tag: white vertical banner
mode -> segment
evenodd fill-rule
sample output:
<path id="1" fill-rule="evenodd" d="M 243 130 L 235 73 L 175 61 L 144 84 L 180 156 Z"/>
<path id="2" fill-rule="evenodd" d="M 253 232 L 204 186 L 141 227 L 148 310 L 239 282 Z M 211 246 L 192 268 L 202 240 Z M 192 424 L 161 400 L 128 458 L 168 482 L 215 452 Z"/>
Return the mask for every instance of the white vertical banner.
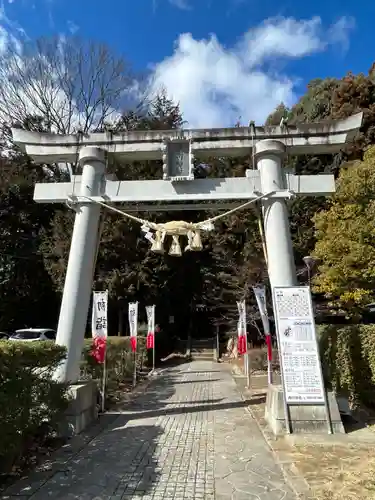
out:
<path id="1" fill-rule="evenodd" d="M 151 306 L 146 306 L 146 311 L 148 324 L 147 337 L 147 341 L 146 345 L 147 349 L 152 349 L 153 351 L 153 366 L 152 371 L 156 370 L 155 369 L 155 305 Z"/>
<path id="2" fill-rule="evenodd" d="M 138 302 L 133 303 L 129 303 L 128 310 L 128 316 L 130 331 L 130 335 L 131 347 L 134 354 L 133 365 L 133 387 L 137 386 L 136 385 L 137 377 L 136 369 L 137 359 L 137 344 L 138 322 Z"/>
<path id="3" fill-rule="evenodd" d="M 128 310 L 128 316 L 130 332 L 132 351 L 136 351 L 137 343 L 138 321 L 138 302 L 134 302 L 136 303 L 129 303 Z"/>
<path id="4" fill-rule="evenodd" d="M 146 310 L 148 325 L 148 333 L 152 333 L 152 335 L 155 331 L 155 305 L 151 306 L 146 306 Z"/>
<path id="5" fill-rule="evenodd" d="M 246 305 L 245 301 L 239 301 L 241 302 L 237 302 L 238 312 L 239 312 L 238 329 L 238 339 L 240 344 L 243 343 L 244 336 L 246 341 Z M 241 347 L 240 351 L 244 351 L 238 353 L 243 354 L 247 351 L 247 348 L 246 343 L 245 345 Z"/>
<path id="6" fill-rule="evenodd" d="M 92 354 L 99 364 L 103 364 L 101 400 L 101 407 L 103 414 L 105 409 L 106 372 L 106 346 L 108 334 L 108 291 L 100 292 L 94 292 L 93 293 L 92 318 L 92 323 L 91 325 L 92 329 L 93 345 Z"/>
<path id="7" fill-rule="evenodd" d="M 253 289 L 257 303 L 261 318 L 265 333 L 267 334 L 270 330 L 266 304 L 266 290 L 264 286 L 260 287 L 254 287 Z"/>
<path id="8" fill-rule="evenodd" d="M 268 383 L 272 384 L 273 379 L 272 374 L 272 342 L 270 328 L 269 320 L 267 311 L 266 300 L 266 290 L 264 286 L 260 287 L 253 287 L 253 289 L 257 303 L 261 318 L 265 335 L 267 350 L 268 372 Z"/>
<path id="9" fill-rule="evenodd" d="M 238 355 L 244 355 L 244 363 L 245 373 L 247 380 L 247 385 L 250 389 L 250 378 L 249 359 L 247 345 L 247 329 L 246 306 L 245 300 L 237 302 L 238 312 L 239 312 L 238 329 Z"/>
<path id="10" fill-rule="evenodd" d="M 98 337 L 107 339 L 108 333 L 107 320 L 108 298 L 108 290 L 103 292 L 93 292 L 92 322 L 92 337 L 94 338 Z"/>

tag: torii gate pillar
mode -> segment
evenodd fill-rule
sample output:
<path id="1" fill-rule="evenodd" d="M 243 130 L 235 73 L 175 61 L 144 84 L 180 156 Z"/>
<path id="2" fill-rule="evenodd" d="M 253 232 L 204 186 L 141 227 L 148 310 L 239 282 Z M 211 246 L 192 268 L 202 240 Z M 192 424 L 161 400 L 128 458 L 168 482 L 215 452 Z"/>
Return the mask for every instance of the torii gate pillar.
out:
<path id="1" fill-rule="evenodd" d="M 268 261 L 268 271 L 271 286 L 295 286 L 297 280 L 288 213 L 285 199 L 281 198 L 271 198 L 262 200 L 264 223 L 264 228 Z M 258 170 L 260 171 L 261 187 L 263 193 L 274 191 L 280 191 L 285 189 L 285 182 L 282 167 L 282 160 L 285 154 L 286 147 L 282 142 L 275 140 L 267 139 L 258 142 L 255 146 L 255 156 Z"/>
<path id="2" fill-rule="evenodd" d="M 62 300 L 58 325 L 56 343 L 67 347 L 67 357 L 57 370 L 55 377 L 62 382 L 76 382 L 79 378 L 79 368 L 89 307 L 99 234 L 99 224 L 101 209 L 101 205 L 89 202 L 78 204 L 76 213 Z M 95 147 L 84 147 L 80 150 L 79 159 L 82 170 L 82 179 L 80 185 L 80 195 L 88 197 L 101 195 L 105 169 L 105 155 L 103 150 Z"/>

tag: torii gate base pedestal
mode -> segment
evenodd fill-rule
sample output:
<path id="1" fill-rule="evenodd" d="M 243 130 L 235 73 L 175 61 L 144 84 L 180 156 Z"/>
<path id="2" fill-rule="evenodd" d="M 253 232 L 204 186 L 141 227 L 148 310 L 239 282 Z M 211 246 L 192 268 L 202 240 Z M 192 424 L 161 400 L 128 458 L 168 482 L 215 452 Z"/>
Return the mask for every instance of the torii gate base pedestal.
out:
<path id="1" fill-rule="evenodd" d="M 308 434 L 327 434 L 327 418 L 324 405 L 289 405 L 290 423 L 293 434 L 303 433 Z M 287 433 L 285 421 L 284 404 L 284 397 L 283 390 L 281 385 L 272 385 L 268 387 L 265 414 L 265 420 L 275 435 L 282 435 Z M 344 434 L 345 430 L 342 422 L 336 395 L 330 390 L 327 395 L 332 425 L 332 430 L 334 434 Z"/>
<path id="2" fill-rule="evenodd" d="M 94 422 L 98 417 L 98 410 L 97 401 L 98 387 L 96 381 L 84 381 L 70 385 L 68 392 L 69 400 L 69 405 L 66 411 L 63 419 L 59 426 L 58 432 L 61 437 L 69 438 L 82 432 Z"/>

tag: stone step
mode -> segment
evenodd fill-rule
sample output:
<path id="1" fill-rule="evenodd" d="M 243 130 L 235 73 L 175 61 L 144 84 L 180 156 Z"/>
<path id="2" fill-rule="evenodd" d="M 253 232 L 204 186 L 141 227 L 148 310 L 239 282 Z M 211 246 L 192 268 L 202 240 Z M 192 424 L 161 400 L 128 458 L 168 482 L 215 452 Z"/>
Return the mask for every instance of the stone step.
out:
<path id="1" fill-rule="evenodd" d="M 192 353 L 191 355 L 194 361 L 195 360 L 208 360 L 212 361 L 214 358 L 214 353 L 208 354 Z"/>

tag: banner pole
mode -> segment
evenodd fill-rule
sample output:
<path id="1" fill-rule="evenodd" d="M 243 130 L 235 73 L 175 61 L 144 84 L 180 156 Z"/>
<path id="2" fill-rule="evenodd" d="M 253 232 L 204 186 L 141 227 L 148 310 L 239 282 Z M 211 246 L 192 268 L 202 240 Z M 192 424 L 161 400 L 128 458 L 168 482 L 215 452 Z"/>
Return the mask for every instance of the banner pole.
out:
<path id="1" fill-rule="evenodd" d="M 272 361 L 268 360 L 268 384 L 271 385 L 273 384 L 273 378 L 271 362 Z"/>
<path id="2" fill-rule="evenodd" d="M 153 354 L 153 366 L 152 370 L 154 373 L 155 369 L 155 332 L 154 334 L 154 339 Z"/>
<path id="3" fill-rule="evenodd" d="M 247 380 L 247 388 L 250 389 L 250 377 L 249 360 L 249 355 L 247 350 L 244 356 L 245 366 L 245 372 Z M 246 340 L 247 342 L 247 339 Z"/>
<path id="4" fill-rule="evenodd" d="M 136 342 L 134 354 L 134 359 L 133 376 L 133 388 L 135 388 L 137 381 L 136 365 L 137 361 L 137 343 L 139 342 Z"/>
<path id="5" fill-rule="evenodd" d="M 271 358 L 272 352 L 272 338 L 270 333 L 266 333 L 267 354 L 267 358 L 268 376 L 268 384 L 271 385 L 273 384 L 272 360 Z"/>
<path id="6" fill-rule="evenodd" d="M 103 366 L 103 370 L 102 389 L 102 413 L 104 413 L 105 409 L 105 399 L 106 387 L 107 365 L 106 361 L 107 353 L 107 345 L 106 348 Z"/>

